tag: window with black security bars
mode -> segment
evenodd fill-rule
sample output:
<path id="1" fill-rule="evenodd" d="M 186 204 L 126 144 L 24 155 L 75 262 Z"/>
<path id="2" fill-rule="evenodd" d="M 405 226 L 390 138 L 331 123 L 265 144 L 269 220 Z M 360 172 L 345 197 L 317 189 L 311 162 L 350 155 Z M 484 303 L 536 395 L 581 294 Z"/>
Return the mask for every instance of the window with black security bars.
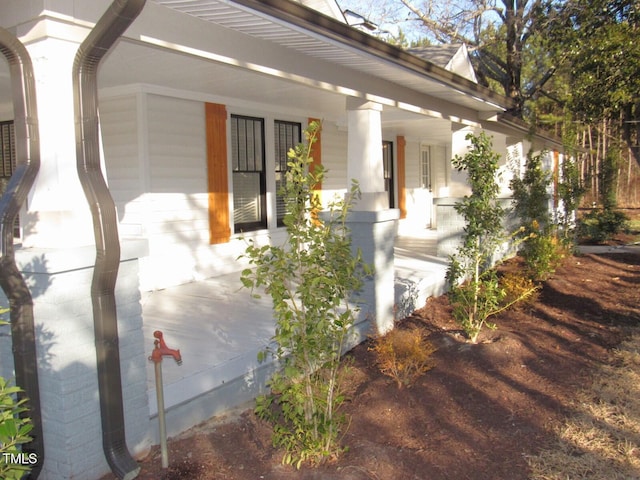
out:
<path id="1" fill-rule="evenodd" d="M 9 183 L 9 181 L 16 167 L 16 157 L 15 134 L 13 121 L 0 122 L 0 194 L 4 194 Z M 19 218 L 16 217 L 14 224 L 14 237 L 20 237 Z"/>
<path id="2" fill-rule="evenodd" d="M 302 125 L 299 123 L 276 120 L 274 123 L 275 165 L 276 197 L 276 204 L 277 226 L 284 226 L 283 220 L 286 213 L 286 206 L 282 191 L 285 185 L 289 159 L 288 158 L 288 151 L 293 148 L 301 142 L 301 137 Z"/>
<path id="3" fill-rule="evenodd" d="M 395 186 L 393 158 L 393 143 L 389 141 L 383 141 L 382 150 L 383 148 L 383 170 L 385 191 L 387 192 L 389 200 L 389 208 L 395 208 Z"/>
<path id="4" fill-rule="evenodd" d="M 234 215 L 234 229 L 236 233 L 261 229 L 267 227 L 266 202 L 264 120 L 259 118 L 231 115 L 231 143 Z"/>

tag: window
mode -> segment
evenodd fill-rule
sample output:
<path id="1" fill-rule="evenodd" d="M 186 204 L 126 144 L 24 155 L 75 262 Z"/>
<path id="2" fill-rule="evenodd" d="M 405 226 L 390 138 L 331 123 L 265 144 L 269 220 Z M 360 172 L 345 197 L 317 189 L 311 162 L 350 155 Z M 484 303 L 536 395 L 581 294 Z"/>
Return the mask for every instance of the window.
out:
<path id="1" fill-rule="evenodd" d="M 15 167 L 16 155 L 15 151 L 14 128 L 13 122 L 0 122 L 0 180 L 3 192 L 12 174 Z"/>
<path id="2" fill-rule="evenodd" d="M 13 120 L 6 122 L 0 122 L 0 196 L 4 193 L 16 166 L 15 136 Z M 20 237 L 19 224 L 19 219 L 16 218 L 14 226 L 14 237 Z"/>
<path id="3" fill-rule="evenodd" d="M 430 146 L 422 146 L 420 154 L 420 188 L 431 190 L 432 186 L 431 181 L 431 173 L 430 150 Z"/>
<path id="4" fill-rule="evenodd" d="M 266 207 L 265 155 L 264 140 L 264 120 L 259 118 L 231 115 L 231 143 L 234 215 L 234 229 L 236 233 L 264 228 L 267 226 Z"/>
<path id="5" fill-rule="evenodd" d="M 274 123 L 275 167 L 276 197 L 276 204 L 277 226 L 284 226 L 283 220 L 286 213 L 286 206 L 281 191 L 285 184 L 288 159 L 287 155 L 289 150 L 297 145 L 301 142 L 301 132 L 302 128 L 300 123 L 288 122 L 276 120 Z"/>
<path id="6" fill-rule="evenodd" d="M 395 208 L 394 174 L 393 163 L 393 143 L 389 141 L 383 141 L 383 157 L 384 179 L 385 191 L 388 192 L 389 198 L 389 208 Z"/>
<path id="7" fill-rule="evenodd" d="M 513 174 L 514 178 L 522 178 L 522 174 L 524 169 L 525 163 L 522 153 L 521 149 L 522 145 L 518 143 L 507 146 L 507 165 L 509 169 Z"/>

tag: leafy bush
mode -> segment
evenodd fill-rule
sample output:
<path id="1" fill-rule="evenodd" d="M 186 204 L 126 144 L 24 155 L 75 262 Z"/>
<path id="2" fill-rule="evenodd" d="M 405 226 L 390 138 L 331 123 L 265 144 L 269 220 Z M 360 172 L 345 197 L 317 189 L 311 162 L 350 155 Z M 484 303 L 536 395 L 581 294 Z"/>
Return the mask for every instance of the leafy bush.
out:
<path id="1" fill-rule="evenodd" d="M 449 292 L 449 299 L 453 309 L 452 314 L 454 318 L 461 326 L 467 335 L 471 343 L 476 343 L 483 328 L 495 329 L 496 325 L 487 319 L 500 311 L 500 306 L 505 297 L 505 292 L 500 286 L 497 274 L 494 269 L 483 271 L 477 280 L 473 279 L 457 286 Z"/>
<path id="2" fill-rule="evenodd" d="M 241 279 L 244 286 L 253 290 L 264 286 L 271 297 L 276 318 L 275 347 L 259 354 L 260 361 L 271 353 L 284 367 L 270 379 L 271 394 L 257 399 L 256 414 L 274 423 L 273 444 L 286 450 L 283 462 L 300 466 L 302 462 L 317 463 L 328 457 L 339 454 L 341 449 L 337 444 L 345 419 L 336 413 L 344 399 L 340 383 L 340 361 L 345 342 L 358 310 L 352 303 L 353 294 L 360 289 L 365 275 L 371 273 L 358 252 L 353 255 L 346 219 L 351 206 L 351 199 L 358 194 L 357 184 L 353 186 L 348 198 L 331 203 L 327 217 L 318 215 L 321 206 L 313 188 L 322 181 L 324 173 L 321 167 L 309 172 L 312 163 L 311 150 L 320 126 L 314 121 L 305 132 L 307 142 L 290 151 L 285 185 L 282 191 L 286 204 L 285 226 L 288 234 L 285 246 L 257 246 L 250 241 L 245 254 L 253 268 L 244 269 Z"/>
<path id="3" fill-rule="evenodd" d="M 537 300 L 539 288 L 530 277 L 519 272 L 515 271 L 510 271 L 502 276 L 500 279 L 500 284 L 504 292 L 503 305 L 515 305 L 519 303 L 530 304 L 534 303 Z"/>
<path id="4" fill-rule="evenodd" d="M 462 284 L 451 290 L 449 297 L 453 309 L 452 314 L 455 320 L 460 324 L 467 335 L 471 343 L 476 343 L 483 328 L 495 329 L 496 325 L 488 320 L 492 317 L 531 297 L 538 289 L 537 285 L 527 277 L 516 279 L 509 276 L 501 279 L 495 269 L 490 269 L 483 272 L 478 281 L 471 280 Z"/>
<path id="5" fill-rule="evenodd" d="M 375 339 L 371 348 L 376 354 L 376 362 L 381 372 L 395 380 L 399 388 L 410 386 L 421 376 L 434 366 L 432 355 L 436 349 L 425 337 L 422 331 L 416 327 L 412 329 L 395 329 Z"/>
<path id="6" fill-rule="evenodd" d="M 470 134 L 466 137 L 473 145 L 464 157 L 456 156 L 452 162 L 457 171 L 467 171 L 472 193 L 454 206 L 456 210 L 466 221 L 462 244 L 458 249 L 456 255 L 450 257 L 450 263 L 447 273 L 447 278 L 450 288 L 449 297 L 452 304 L 454 317 L 467 333 L 471 342 L 475 343 L 483 326 L 493 327 L 486 320 L 498 306 L 503 298 L 495 272 L 492 268 L 497 247 L 504 239 L 503 224 L 504 211 L 498 202 L 499 187 L 497 180 L 499 155 L 492 151 L 492 143 L 484 132 L 477 136 Z"/>
<path id="7" fill-rule="evenodd" d="M 579 227 L 579 235 L 583 240 L 597 243 L 601 243 L 611 239 L 611 238 L 627 229 L 629 219 L 622 211 L 611 209 L 596 209 L 584 215 L 580 220 Z"/>
<path id="8" fill-rule="evenodd" d="M 516 177 L 511 180 L 510 185 L 513 195 L 513 202 L 514 212 L 521 221 L 521 225 L 525 227 L 524 236 L 529 234 L 528 228 L 535 225 L 535 233 L 539 234 L 541 230 L 545 231 L 550 227 L 551 221 L 551 216 L 549 210 L 549 204 L 550 196 L 548 192 L 548 188 L 551 183 L 551 177 L 549 172 L 544 169 L 542 164 L 543 154 L 537 155 L 533 155 L 530 153 L 527 157 L 524 174 L 521 178 Z"/>
<path id="9" fill-rule="evenodd" d="M 535 221 L 529 229 L 529 237 L 524 241 L 519 253 L 524 259 L 527 274 L 532 280 L 537 281 L 546 280 L 550 274 L 552 274 L 566 255 L 566 248 L 553 233 L 539 231 Z"/>
<path id="10" fill-rule="evenodd" d="M 542 161 L 543 155 L 536 155 L 528 154 L 525 172 L 522 178 L 515 178 L 509 183 L 513 193 L 513 201 L 514 211 L 520 221 L 521 231 L 517 234 L 522 243 L 519 253 L 524 259 L 527 269 L 527 273 L 536 281 L 545 279 L 554 271 L 562 257 L 561 249 L 556 234 L 556 225 L 553 224 L 549 210 L 549 197 L 548 188 L 551 182 L 551 175 L 543 169 Z"/>
<path id="11" fill-rule="evenodd" d="M 566 156 L 562 162 L 561 173 L 557 188 L 558 196 L 562 207 L 558 213 L 558 236 L 562 245 L 566 248 L 574 249 L 576 241 L 576 221 L 575 217 L 577 209 L 586 191 L 585 185 L 581 178 L 580 170 L 576 161 Z"/>
<path id="12" fill-rule="evenodd" d="M 476 343 L 483 328 L 496 328 L 488 319 L 517 303 L 535 291 L 535 287 L 523 290 L 519 295 L 507 291 L 501 283 L 495 268 L 495 256 L 499 245 L 508 239 L 503 229 L 504 209 L 498 204 L 498 167 L 499 155 L 492 151 L 491 140 L 483 132 L 479 136 L 467 135 L 472 145 L 469 152 L 464 157 L 456 156 L 452 164 L 459 170 L 467 171 L 472 193 L 455 205 L 456 211 L 463 216 L 466 222 L 462 243 L 455 256 L 451 256 L 447 277 L 450 288 L 449 297 L 453 310 L 453 317 L 462 326 L 471 342 Z M 516 205 L 519 214 L 536 222 L 547 219 L 543 206 L 544 196 L 544 177 L 537 168 L 529 168 L 534 174 L 531 180 L 521 186 L 521 196 L 523 200 Z M 514 233 L 515 240 L 521 242 L 530 238 L 533 234 L 522 227 Z M 523 232 L 526 236 L 517 238 Z"/>
<path id="13" fill-rule="evenodd" d="M 28 399 L 15 400 L 15 396 L 23 391 L 19 388 L 11 385 L 6 379 L 0 376 L 0 478 L 4 480 L 18 480 L 31 470 L 25 465 L 11 463 L 11 455 L 18 455 L 21 451 L 21 445 L 29 442 L 33 439 L 28 435 L 32 428 L 31 420 L 23 414 L 28 411 L 25 405 Z M 0 309 L 0 314 L 7 313 L 6 309 Z M 0 324 L 7 323 L 0 320 Z"/>

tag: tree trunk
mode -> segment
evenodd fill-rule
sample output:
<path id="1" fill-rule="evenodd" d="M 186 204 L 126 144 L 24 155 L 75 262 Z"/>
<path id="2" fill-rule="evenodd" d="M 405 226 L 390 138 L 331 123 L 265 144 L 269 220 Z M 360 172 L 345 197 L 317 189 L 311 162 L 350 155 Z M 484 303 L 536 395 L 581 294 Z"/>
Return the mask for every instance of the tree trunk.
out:
<path id="1" fill-rule="evenodd" d="M 506 46 L 506 57 L 505 94 L 516 102 L 516 107 L 510 112 L 518 117 L 522 117 L 523 100 L 521 86 L 522 58 L 522 43 L 520 35 L 520 30 L 523 22 L 524 6 L 514 0 L 502 0 L 505 8 Z"/>

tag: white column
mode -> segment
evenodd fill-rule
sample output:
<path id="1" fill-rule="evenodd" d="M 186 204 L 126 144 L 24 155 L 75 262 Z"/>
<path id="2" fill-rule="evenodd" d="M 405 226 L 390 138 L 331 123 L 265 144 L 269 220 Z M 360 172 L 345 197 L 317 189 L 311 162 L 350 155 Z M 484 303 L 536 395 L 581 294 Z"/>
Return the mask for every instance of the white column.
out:
<path id="1" fill-rule="evenodd" d="M 89 208 L 77 175 L 73 92 L 71 75 L 73 62 L 78 46 L 76 42 L 48 38 L 26 45 L 33 62 L 37 98 L 40 139 L 41 169 L 28 199 L 27 214 L 24 220 L 24 247 L 59 248 L 94 244 L 92 221 Z"/>
<path id="2" fill-rule="evenodd" d="M 347 97 L 348 154 L 347 173 L 349 183 L 353 178 L 359 182 L 362 198 L 354 205 L 354 210 L 365 211 L 377 211 L 389 209 L 388 197 L 384 189 L 384 177 L 382 151 L 382 141 L 381 118 L 382 105 L 358 98 Z"/>
<path id="3" fill-rule="evenodd" d="M 40 479 L 72 478 L 77 479 L 98 478 L 109 471 L 102 444 L 93 312 L 91 290 L 96 253 L 92 218 L 77 172 L 72 66 L 81 39 L 68 40 L 46 37 L 25 41 L 33 63 L 36 86 L 41 162 L 41 168 L 28 200 L 27 214 L 22 216 L 24 237 L 21 248 L 16 249 L 16 261 L 28 284 L 34 300 L 34 312 L 37 334 L 38 365 L 45 448 L 44 464 Z M 147 390 L 145 339 L 143 334 L 138 259 L 148 255 L 145 242 L 124 242 L 121 246 L 121 261 L 116 289 L 120 356 L 127 444 L 133 453 L 144 453 L 150 448 L 151 438 Z"/>
<path id="4" fill-rule="evenodd" d="M 466 138 L 468 134 L 475 134 L 475 130 L 473 127 L 456 124 L 452 124 L 451 160 L 457 156 L 464 156 L 468 153 L 471 142 Z M 466 172 L 457 172 L 450 163 L 449 167 L 451 175 L 449 184 L 450 186 L 450 196 L 455 198 L 462 197 L 470 193 Z"/>
<path id="5" fill-rule="evenodd" d="M 371 334 L 383 334 L 393 328 L 394 290 L 395 275 L 394 262 L 394 248 L 399 210 L 389 208 L 388 196 L 384 189 L 381 119 L 382 105 L 355 98 L 347 98 L 348 137 L 348 158 L 347 171 L 349 180 L 356 179 L 359 183 L 362 197 L 355 205 L 347 222 L 350 229 L 353 247 L 359 249 L 365 262 L 374 268 L 376 274 L 366 279 L 358 298 L 362 305 L 359 322 L 356 329 L 360 340 Z"/>

